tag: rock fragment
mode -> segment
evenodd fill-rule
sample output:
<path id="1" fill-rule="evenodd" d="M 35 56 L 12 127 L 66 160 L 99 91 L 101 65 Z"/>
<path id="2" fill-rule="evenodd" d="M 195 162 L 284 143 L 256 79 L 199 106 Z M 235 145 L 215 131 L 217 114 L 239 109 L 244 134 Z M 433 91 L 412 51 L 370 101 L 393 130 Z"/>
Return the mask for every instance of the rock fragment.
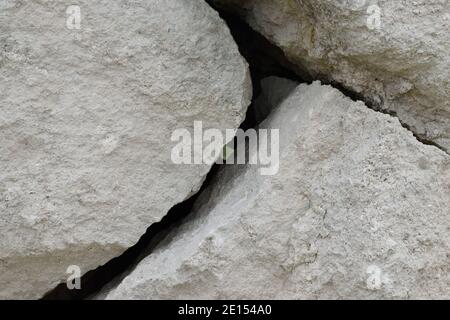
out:
<path id="1" fill-rule="evenodd" d="M 335 89 L 316 83 L 298 86 L 262 124 L 261 128 L 280 130 L 280 171 L 274 176 L 262 176 L 257 165 L 225 166 L 195 204 L 193 214 L 176 229 L 116 287 L 107 294 L 106 299 L 423 299 L 448 299 L 450 282 L 450 239 L 447 234 L 450 227 L 450 157 L 439 149 L 422 144 L 393 117 L 369 109 L 361 102 L 353 102 Z"/>

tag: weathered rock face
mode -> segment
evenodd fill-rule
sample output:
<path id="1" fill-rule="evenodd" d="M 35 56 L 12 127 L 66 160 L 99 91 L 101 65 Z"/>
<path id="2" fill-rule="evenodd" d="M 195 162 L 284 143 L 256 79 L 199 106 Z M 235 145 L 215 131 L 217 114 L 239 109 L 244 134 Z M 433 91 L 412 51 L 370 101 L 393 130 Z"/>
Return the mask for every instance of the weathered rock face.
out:
<path id="1" fill-rule="evenodd" d="M 450 239 L 448 235 L 450 224 L 450 157 L 437 148 L 421 144 L 393 117 L 372 111 L 360 102 L 353 102 L 334 89 L 315 83 L 311 85 L 301 85 L 262 123 L 261 128 L 280 129 L 280 172 L 273 176 L 261 176 L 258 166 L 226 166 L 196 203 L 193 215 L 160 244 L 156 251 L 141 262 L 106 298 L 112 299 L 219 298 L 283 298 L 299 299 L 314 298 L 449 298 L 450 272 Z"/>
<path id="2" fill-rule="evenodd" d="M 0 287 L 0 298 L 38 298 L 67 277 L 66 270 L 69 265 L 79 265 L 83 273 L 104 263 L 135 243 L 150 224 L 160 220 L 172 206 L 197 191 L 209 169 L 208 165 L 177 166 L 171 162 L 171 133 L 176 128 L 192 128 L 194 120 L 203 121 L 203 126 L 221 129 L 238 127 L 243 119 L 252 92 L 246 63 L 240 55 L 227 27 L 217 14 L 202 0 L 102 1 L 76 1 L 80 9 L 81 17 L 80 29 L 76 29 L 76 10 L 65 11 L 72 1 L 3 1 L 0 5 Z M 67 18 L 74 29 L 66 27 Z"/>
<path id="3" fill-rule="evenodd" d="M 302 70 L 306 70 L 315 78 L 339 83 L 363 96 L 374 104 L 397 114 L 401 121 L 410 126 L 419 136 L 435 142 L 450 151 L 450 84 L 449 80 L 450 68 L 450 2 L 446 0 L 393 1 L 389 0 L 242 0 L 212 0 L 217 4 L 234 9 L 256 30 L 283 49 L 287 57 Z"/>

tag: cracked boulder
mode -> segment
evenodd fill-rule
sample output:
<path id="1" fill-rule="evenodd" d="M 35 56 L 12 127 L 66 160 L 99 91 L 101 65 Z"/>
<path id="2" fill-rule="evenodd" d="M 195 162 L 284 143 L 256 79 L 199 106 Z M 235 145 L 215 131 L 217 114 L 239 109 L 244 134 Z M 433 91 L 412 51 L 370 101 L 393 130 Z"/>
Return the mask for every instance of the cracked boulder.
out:
<path id="1" fill-rule="evenodd" d="M 342 299 L 382 299 L 449 298 L 450 272 L 450 239 L 447 234 L 450 227 L 450 157 L 438 148 L 422 144 L 393 117 L 369 109 L 361 102 L 354 102 L 335 89 L 316 82 L 311 85 L 299 85 L 262 124 L 261 128 L 280 129 L 279 173 L 271 176 L 262 176 L 258 165 L 224 166 L 213 182 L 196 202 L 192 215 L 176 229 L 116 287 L 107 294 L 106 299 Z"/>
<path id="2" fill-rule="evenodd" d="M 108 261 L 136 243 L 150 225 L 160 220 L 170 208 L 196 192 L 210 169 L 209 165 L 175 165 L 171 160 L 171 134 L 175 128 L 192 129 L 194 120 L 203 121 L 203 126 L 220 129 L 237 128 L 242 121 L 252 93 L 247 64 L 240 55 L 226 25 L 203 0 L 77 1 L 74 8 L 72 1 L 11 1 L 0 3 L 0 298 L 38 298 L 73 274 L 65 274 L 70 265 L 78 266 L 82 274 Z"/>
<path id="3" fill-rule="evenodd" d="M 244 0 L 211 0 L 216 4 L 239 13 L 252 27 L 282 49 L 290 61 L 297 65 L 299 72 L 306 72 L 316 79 L 338 83 L 359 95 L 379 108 L 395 114 L 419 136 L 425 140 L 429 140 L 446 150 L 450 151 L 450 32 L 450 2 L 446 0 L 393 1 L 389 0 Z"/>

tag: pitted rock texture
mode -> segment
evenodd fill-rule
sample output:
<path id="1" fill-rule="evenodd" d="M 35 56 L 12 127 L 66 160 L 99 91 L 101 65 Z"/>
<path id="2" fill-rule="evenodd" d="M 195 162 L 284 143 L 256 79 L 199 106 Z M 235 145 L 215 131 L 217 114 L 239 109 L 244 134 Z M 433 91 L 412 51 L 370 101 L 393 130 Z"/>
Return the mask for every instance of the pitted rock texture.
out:
<path id="1" fill-rule="evenodd" d="M 307 72 L 314 78 L 337 83 L 362 96 L 377 107 L 395 114 L 421 138 L 432 141 L 448 152 L 450 148 L 450 32 L 450 2 L 445 0 L 392 1 L 388 0 L 231 0 L 212 0 L 212 2 L 237 12 L 257 31 L 261 33 L 284 51 L 288 59 L 297 65 L 300 72 Z"/>
<path id="2" fill-rule="evenodd" d="M 160 220 L 172 206 L 182 201 L 198 190 L 209 169 L 209 165 L 174 165 L 171 160 L 171 134 L 175 128 L 192 128 L 194 120 L 203 121 L 203 126 L 220 129 L 237 128 L 243 119 L 251 96 L 251 87 L 247 64 L 240 55 L 227 27 L 216 12 L 201 0 L 76 1 L 81 13 L 80 29 L 67 28 L 67 19 L 73 28 L 72 11 L 65 10 L 74 3 L 70 1 L 11 1 L 0 2 L 0 298 L 38 298 L 71 275 L 65 272 L 70 265 L 78 265 L 83 273 L 106 262 L 134 244 L 151 224 Z"/>
<path id="3" fill-rule="evenodd" d="M 272 176 L 261 176 L 258 165 L 225 166 L 212 184 L 200 197 L 195 205 L 193 215 L 174 231 L 115 288 L 107 294 L 108 299 L 309 299 L 381 299 L 450 298 L 450 240 L 448 233 L 450 226 L 450 156 L 437 148 L 421 144 L 393 117 L 370 110 L 361 102 L 353 102 L 336 90 L 316 82 L 311 85 L 302 84 L 262 123 L 261 128 L 280 129 L 280 172 Z"/>

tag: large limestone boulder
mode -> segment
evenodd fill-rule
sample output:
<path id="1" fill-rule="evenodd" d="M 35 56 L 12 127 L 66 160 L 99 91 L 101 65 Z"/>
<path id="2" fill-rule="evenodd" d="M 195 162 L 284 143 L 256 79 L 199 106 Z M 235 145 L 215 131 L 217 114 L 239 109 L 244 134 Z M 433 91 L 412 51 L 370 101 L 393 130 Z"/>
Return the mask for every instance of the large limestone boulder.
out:
<path id="1" fill-rule="evenodd" d="M 450 2 L 446 0 L 393 1 L 389 0 L 211 0 L 216 3 L 236 11 L 255 29 L 281 48 L 289 59 L 298 66 L 300 71 L 306 71 L 314 78 L 338 83 L 355 92 L 378 107 L 397 114 L 399 118 L 423 139 L 432 141 L 448 151 L 450 150 Z"/>
<path id="2" fill-rule="evenodd" d="M 280 168 L 277 175 L 261 176 L 259 165 L 225 166 L 197 202 L 192 216 L 176 229 L 115 288 L 107 294 L 107 299 L 223 299 L 322 299 L 450 298 L 450 239 L 448 235 L 450 224 L 450 157 L 438 148 L 421 144 L 393 117 L 370 110 L 361 102 L 353 102 L 331 87 L 314 83 L 310 85 L 301 84 L 262 124 L 262 128 L 280 129 Z"/>
<path id="3" fill-rule="evenodd" d="M 78 265 L 83 273 L 104 263 L 134 244 L 151 224 L 160 220 L 170 208 L 197 191 L 210 167 L 206 165 L 176 165 L 171 162 L 171 134 L 175 128 L 192 128 L 194 120 L 203 121 L 203 126 L 221 129 L 238 127 L 243 119 L 252 92 L 246 63 L 240 55 L 226 25 L 203 0 L 98 1 L 78 0 L 75 8 L 72 1 L 11 1 L 0 2 L 0 298 L 38 298 L 71 275 L 65 272 L 70 265 Z"/>

